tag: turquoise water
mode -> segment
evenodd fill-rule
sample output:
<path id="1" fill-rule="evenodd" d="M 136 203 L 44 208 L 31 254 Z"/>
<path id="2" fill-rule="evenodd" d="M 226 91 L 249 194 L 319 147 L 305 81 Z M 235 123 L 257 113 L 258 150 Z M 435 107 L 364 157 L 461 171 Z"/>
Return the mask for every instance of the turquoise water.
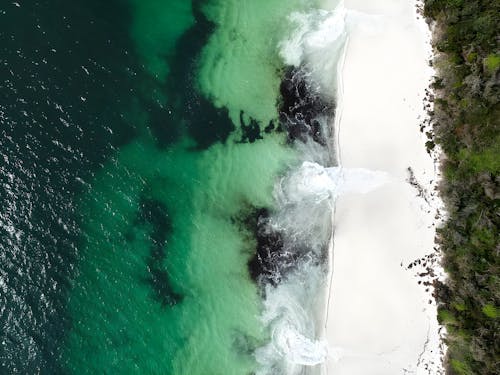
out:
<path id="1" fill-rule="evenodd" d="M 293 70 L 283 62 L 283 43 L 298 27 L 289 14 L 309 19 L 317 14 L 315 1 L 251 0 L 166 1 L 162 0 L 118 0 L 106 2 L 78 1 L 70 5 L 57 1 L 0 5 L 2 47 L 1 52 L 2 79 L 0 113 L 3 129 L 2 199 L 7 208 L 2 216 L 3 250 L 0 288 L 3 305 L 0 316 L 3 327 L 0 369 L 7 373 L 130 373 L 186 375 L 303 373 L 303 365 L 320 363 L 300 354 L 299 346 L 317 337 L 312 308 L 297 315 L 292 305 L 308 304 L 323 285 L 325 250 L 330 234 L 329 204 L 314 205 L 279 195 L 287 176 L 305 160 L 332 164 L 331 134 L 327 131 L 333 108 L 332 95 L 309 94 L 315 90 L 308 77 L 313 61 L 302 60 Z M 273 343 L 279 326 L 305 337 L 290 356 Z M 297 98 L 282 86 L 287 79 L 297 86 Z M 297 110 L 284 107 L 286 95 L 291 96 Z M 315 276 L 303 281 L 305 267 Z M 300 225 L 303 216 L 316 225 Z M 258 249 L 271 249 L 269 260 Z"/>

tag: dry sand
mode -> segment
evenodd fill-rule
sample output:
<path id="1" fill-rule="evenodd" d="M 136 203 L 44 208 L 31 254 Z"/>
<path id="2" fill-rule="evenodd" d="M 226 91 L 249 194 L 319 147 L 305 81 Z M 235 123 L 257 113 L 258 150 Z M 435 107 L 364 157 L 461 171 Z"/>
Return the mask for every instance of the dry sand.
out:
<path id="1" fill-rule="evenodd" d="M 436 178 L 433 160 L 426 152 L 424 138 L 419 129 L 422 120 L 424 96 L 432 72 L 428 65 L 429 47 L 423 20 L 417 21 L 415 2 L 400 0 L 345 0 L 348 13 L 349 39 L 341 75 L 343 83 L 339 112 L 339 154 L 341 165 L 346 168 L 364 168 L 388 172 L 394 178 L 390 182 L 370 193 L 345 195 L 338 198 L 335 215 L 332 284 L 330 291 L 326 332 L 330 354 L 323 373 L 334 375 L 441 374 L 439 328 L 436 318 L 436 306 L 429 287 L 424 284 L 429 279 L 419 277 L 431 263 L 424 265 L 427 256 L 433 253 L 435 229 L 435 206 L 429 194 L 426 201 L 408 181 L 408 166 L 413 169 L 417 181 L 426 189 L 430 191 Z M 409 268 L 410 263 L 422 258 L 421 264 Z"/>

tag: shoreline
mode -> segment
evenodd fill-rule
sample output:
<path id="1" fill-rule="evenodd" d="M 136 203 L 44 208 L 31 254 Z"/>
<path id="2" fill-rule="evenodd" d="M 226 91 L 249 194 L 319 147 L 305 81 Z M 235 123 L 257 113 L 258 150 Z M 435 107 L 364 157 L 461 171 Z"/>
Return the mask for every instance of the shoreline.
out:
<path id="1" fill-rule="evenodd" d="M 362 20 L 352 23 L 343 61 L 339 65 L 339 104 L 335 122 L 335 130 L 339 165 L 348 168 L 359 167 L 389 172 L 394 179 L 375 191 L 362 195 L 349 194 L 338 198 L 333 214 L 333 240 L 326 299 L 325 330 L 330 352 L 327 362 L 322 368 L 322 374 L 382 374 L 386 375 L 406 373 L 442 374 L 443 349 L 435 302 L 429 280 L 419 278 L 414 275 L 433 277 L 439 272 L 434 240 L 436 224 L 435 212 L 441 207 L 432 191 L 439 177 L 436 173 L 436 160 L 427 154 L 424 137 L 419 128 L 425 117 L 424 100 L 432 75 L 429 65 L 430 31 L 423 27 L 414 3 L 400 4 L 386 0 L 379 0 L 366 4 L 359 0 L 345 0 L 350 17 Z M 430 196 L 418 196 L 414 181 L 422 185 Z"/>

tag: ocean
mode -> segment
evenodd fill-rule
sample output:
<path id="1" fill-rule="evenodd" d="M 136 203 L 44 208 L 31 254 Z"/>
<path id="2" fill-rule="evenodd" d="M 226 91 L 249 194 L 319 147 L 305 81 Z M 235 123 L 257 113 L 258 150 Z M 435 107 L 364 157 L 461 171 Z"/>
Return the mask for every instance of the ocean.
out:
<path id="1" fill-rule="evenodd" d="M 0 3 L 0 337 L 0 374 L 58 374 L 279 375 L 316 373 L 328 352 L 322 337 L 322 312 L 327 281 L 334 193 L 318 179 L 337 164 L 333 123 L 335 114 L 336 70 L 346 36 L 341 3 L 310 0 L 35 0 Z"/>

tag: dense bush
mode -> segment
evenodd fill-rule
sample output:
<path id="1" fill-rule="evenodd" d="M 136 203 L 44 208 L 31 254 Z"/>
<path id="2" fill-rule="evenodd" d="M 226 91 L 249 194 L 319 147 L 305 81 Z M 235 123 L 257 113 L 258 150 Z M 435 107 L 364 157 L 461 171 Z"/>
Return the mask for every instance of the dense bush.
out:
<path id="1" fill-rule="evenodd" d="M 487 375 L 500 373 L 500 249 L 499 233 L 500 229 L 500 124 L 499 91 L 500 63 L 499 36 L 500 24 L 500 0 L 424 0 L 424 14 L 433 27 L 433 41 L 435 52 L 434 65 L 437 72 L 433 85 L 435 93 L 434 108 L 430 114 L 433 127 L 433 137 L 429 144 L 439 144 L 444 152 L 442 167 L 445 176 L 440 188 L 449 216 L 445 224 L 438 232 L 438 239 L 443 255 L 443 264 L 448 274 L 446 284 L 438 283 L 436 292 L 439 308 L 439 320 L 447 327 L 448 333 L 446 340 L 448 345 L 447 374 L 474 374 Z"/>

